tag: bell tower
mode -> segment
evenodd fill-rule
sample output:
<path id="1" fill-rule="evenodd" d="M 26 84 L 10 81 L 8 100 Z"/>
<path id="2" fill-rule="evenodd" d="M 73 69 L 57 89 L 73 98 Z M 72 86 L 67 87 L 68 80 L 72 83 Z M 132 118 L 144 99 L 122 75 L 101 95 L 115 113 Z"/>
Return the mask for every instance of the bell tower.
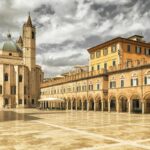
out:
<path id="1" fill-rule="evenodd" d="M 30 70 L 35 67 L 36 63 L 36 56 L 35 58 L 36 52 L 36 37 L 35 35 L 36 31 L 35 26 L 32 25 L 32 21 L 30 15 L 30 13 L 27 20 L 28 21 L 24 23 L 23 28 L 23 36 L 22 34 L 23 40 L 23 48 L 24 64 L 29 67 L 29 71 Z"/>

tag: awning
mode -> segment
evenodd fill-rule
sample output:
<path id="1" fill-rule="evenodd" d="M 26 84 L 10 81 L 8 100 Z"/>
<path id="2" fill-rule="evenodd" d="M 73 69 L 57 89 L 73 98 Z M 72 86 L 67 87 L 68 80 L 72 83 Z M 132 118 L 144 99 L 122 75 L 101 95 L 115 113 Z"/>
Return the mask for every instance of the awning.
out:
<path id="1" fill-rule="evenodd" d="M 64 100 L 59 98 L 55 98 L 49 97 L 51 98 L 43 98 L 38 100 L 38 101 L 43 102 L 44 101 L 57 102 L 64 102 Z"/>

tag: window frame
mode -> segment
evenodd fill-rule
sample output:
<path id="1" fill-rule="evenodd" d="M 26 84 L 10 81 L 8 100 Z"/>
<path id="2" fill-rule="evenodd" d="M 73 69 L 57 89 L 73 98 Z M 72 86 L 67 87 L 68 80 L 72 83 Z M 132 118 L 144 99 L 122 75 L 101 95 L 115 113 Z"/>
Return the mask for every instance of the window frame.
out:
<path id="1" fill-rule="evenodd" d="M 113 44 L 111 47 L 111 52 L 114 53 L 115 53 L 117 48 L 116 44 Z"/>
<path id="2" fill-rule="evenodd" d="M 109 55 L 108 54 L 108 48 L 104 48 L 103 51 L 103 56 Z"/>

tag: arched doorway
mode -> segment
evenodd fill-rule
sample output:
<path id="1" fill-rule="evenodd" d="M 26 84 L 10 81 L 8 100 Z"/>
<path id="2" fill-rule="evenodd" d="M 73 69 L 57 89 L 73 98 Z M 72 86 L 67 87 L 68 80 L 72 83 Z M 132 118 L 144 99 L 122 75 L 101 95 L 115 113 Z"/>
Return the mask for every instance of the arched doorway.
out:
<path id="1" fill-rule="evenodd" d="M 64 103 L 62 103 L 62 109 L 65 110 L 67 109 L 67 101 L 64 97 Z"/>
<path id="2" fill-rule="evenodd" d="M 77 109 L 80 110 L 82 109 L 82 103 L 81 99 L 77 101 Z"/>
<path id="3" fill-rule="evenodd" d="M 116 111 L 116 98 L 114 96 L 110 98 L 110 111 Z"/>
<path id="4" fill-rule="evenodd" d="M 94 110 L 94 100 L 92 98 L 89 102 L 89 110 Z"/>
<path id="5" fill-rule="evenodd" d="M 96 109 L 97 111 L 101 111 L 102 107 L 101 105 L 101 101 L 100 98 L 98 99 L 96 105 L 97 103 Z"/>
<path id="6" fill-rule="evenodd" d="M 150 93 L 149 93 L 144 96 L 145 104 L 145 113 L 150 113 Z"/>
<path id="7" fill-rule="evenodd" d="M 138 95 L 134 95 L 131 97 L 132 111 L 134 113 L 142 113 L 142 107 L 141 103 L 140 98 Z"/>
<path id="8" fill-rule="evenodd" d="M 87 100 L 84 100 L 83 105 L 83 110 L 87 110 Z"/>
<path id="9" fill-rule="evenodd" d="M 68 103 L 68 110 L 71 110 L 71 100 L 69 98 Z"/>
<path id="10" fill-rule="evenodd" d="M 9 103 L 9 99 L 8 98 L 4 98 L 4 107 L 8 107 Z"/>
<path id="11" fill-rule="evenodd" d="M 124 96 L 120 96 L 119 100 L 119 104 L 120 108 L 119 106 L 121 112 L 127 112 L 128 110 L 128 102 L 126 97 Z"/>
<path id="12" fill-rule="evenodd" d="M 73 110 L 76 110 L 76 100 L 74 98 L 72 104 Z"/>

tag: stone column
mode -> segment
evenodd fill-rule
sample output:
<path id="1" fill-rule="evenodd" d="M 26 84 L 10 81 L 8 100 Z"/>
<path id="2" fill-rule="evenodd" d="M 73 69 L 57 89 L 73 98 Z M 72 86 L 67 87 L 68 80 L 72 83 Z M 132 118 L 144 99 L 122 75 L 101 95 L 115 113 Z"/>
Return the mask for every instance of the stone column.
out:
<path id="1" fill-rule="evenodd" d="M 110 112 L 110 100 L 108 100 L 108 112 Z"/>
<path id="2" fill-rule="evenodd" d="M 116 112 L 119 112 L 120 110 L 119 111 L 120 107 L 119 100 L 116 100 Z"/>
<path id="3" fill-rule="evenodd" d="M 76 101 L 76 112 L 77 110 L 78 104 L 76 99 Z"/>
<path id="4" fill-rule="evenodd" d="M 104 101 L 101 101 L 101 110 L 103 113 L 104 109 Z"/>
<path id="5" fill-rule="evenodd" d="M 73 110 L 73 101 L 71 101 L 71 110 Z"/>
<path id="6" fill-rule="evenodd" d="M 94 111 L 96 111 L 97 103 L 96 99 L 95 101 L 94 99 Z"/>
<path id="7" fill-rule="evenodd" d="M 49 106 L 51 110 L 51 102 L 49 102 Z"/>
<path id="8" fill-rule="evenodd" d="M 66 103 L 66 110 L 68 110 L 68 100 Z"/>
<path id="9" fill-rule="evenodd" d="M 142 101 L 142 114 L 145 114 L 145 101 Z"/>
<path id="10" fill-rule="evenodd" d="M 83 104 L 84 104 L 82 100 L 81 103 L 81 108 L 82 112 L 84 108 Z"/>
<path id="11" fill-rule="evenodd" d="M 130 115 L 131 111 L 131 102 L 132 101 L 128 100 L 128 112 Z"/>
<path id="12" fill-rule="evenodd" d="M 89 111 L 89 101 L 87 99 L 87 111 Z"/>

